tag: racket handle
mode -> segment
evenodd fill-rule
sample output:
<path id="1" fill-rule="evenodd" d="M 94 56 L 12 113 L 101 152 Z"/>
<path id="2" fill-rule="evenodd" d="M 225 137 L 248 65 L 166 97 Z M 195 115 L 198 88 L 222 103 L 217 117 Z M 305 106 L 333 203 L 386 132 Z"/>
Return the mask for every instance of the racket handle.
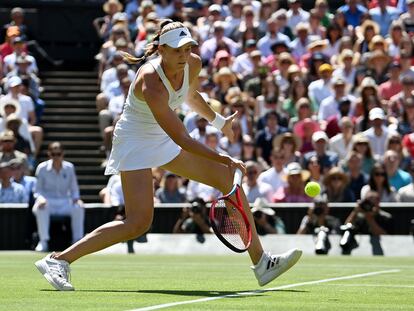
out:
<path id="1" fill-rule="evenodd" d="M 242 176 L 242 171 L 240 169 L 236 169 L 235 172 L 234 176 L 233 185 L 237 184 L 237 185 L 241 186 Z"/>

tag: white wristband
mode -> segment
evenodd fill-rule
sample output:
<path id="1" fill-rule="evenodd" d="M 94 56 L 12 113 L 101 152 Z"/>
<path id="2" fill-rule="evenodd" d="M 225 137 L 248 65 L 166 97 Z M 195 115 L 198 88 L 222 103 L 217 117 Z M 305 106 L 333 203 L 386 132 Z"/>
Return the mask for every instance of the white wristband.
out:
<path id="1" fill-rule="evenodd" d="M 224 127 L 226 120 L 224 117 L 216 112 L 215 115 L 216 115 L 213 121 L 211 121 L 211 123 L 216 129 L 220 130 Z"/>

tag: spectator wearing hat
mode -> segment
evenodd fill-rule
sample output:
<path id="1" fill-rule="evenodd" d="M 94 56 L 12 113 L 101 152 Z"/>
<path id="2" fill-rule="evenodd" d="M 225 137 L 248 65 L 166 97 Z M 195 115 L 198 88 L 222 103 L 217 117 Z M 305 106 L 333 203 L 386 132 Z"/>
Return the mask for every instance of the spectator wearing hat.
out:
<path id="1" fill-rule="evenodd" d="M 364 134 L 370 142 L 374 156 L 379 158 L 384 154 L 385 150 L 385 146 L 389 131 L 385 125 L 384 126 L 385 116 L 384 111 L 378 107 L 374 107 L 369 112 L 369 119 L 371 122 L 371 127 L 362 133 Z"/>
<path id="2" fill-rule="evenodd" d="M 288 36 L 290 40 L 292 40 L 296 37 L 293 33 L 293 29 L 288 25 L 287 12 L 284 8 L 280 8 L 269 17 L 270 18 L 272 17 L 276 19 L 279 25 L 280 32 L 285 35 Z"/>
<path id="3" fill-rule="evenodd" d="M 355 101 L 355 97 L 347 93 L 346 88 L 346 82 L 343 78 L 339 77 L 334 77 L 331 83 L 333 91 L 331 95 L 321 101 L 320 104 L 318 114 L 318 120 L 323 123 L 331 118 L 340 114 L 339 105 L 341 101 L 347 100 L 350 102 L 351 110 Z M 348 111 L 349 114 L 352 114 L 352 111 Z"/>
<path id="4" fill-rule="evenodd" d="M 366 136 L 362 135 L 364 134 L 360 132 L 356 134 L 355 134 L 353 138 L 353 144 L 352 151 L 356 151 L 358 153 L 362 156 L 362 170 L 365 174 L 369 175 L 373 166 L 375 162 L 374 156 L 372 150 L 370 143 Z"/>
<path id="5" fill-rule="evenodd" d="M 288 0 L 288 3 L 289 9 L 287 12 L 288 25 L 291 29 L 295 29 L 297 25 L 301 22 L 308 22 L 310 16 L 308 12 L 302 9 L 302 5 L 301 0 Z"/>
<path id="6" fill-rule="evenodd" d="M 349 177 L 343 172 L 341 168 L 337 167 L 332 167 L 325 175 L 324 180 L 325 190 L 324 192 L 327 196 L 329 202 L 355 202 L 355 198 L 352 192 L 349 187 Z"/>
<path id="7" fill-rule="evenodd" d="M 37 70 L 37 66 L 35 69 L 33 66 L 33 62 L 34 58 L 24 53 L 19 55 L 16 60 L 14 69 L 9 72 L 6 77 L 7 79 L 14 76 L 18 76 L 22 78 L 22 80 L 28 80 L 28 92 L 35 102 L 36 100 L 35 104 L 39 100 L 40 92 L 40 80 L 35 73 Z M 24 81 L 22 81 L 24 86 Z"/>
<path id="8" fill-rule="evenodd" d="M 356 70 L 354 65 L 357 63 L 354 59 L 355 55 L 353 51 L 350 49 L 343 49 L 339 55 L 338 60 L 338 66 L 333 72 L 333 77 L 339 77 L 343 78 L 346 82 L 348 90 L 349 91 L 351 87 L 354 83 L 356 74 Z"/>
<path id="9" fill-rule="evenodd" d="M 204 118 L 197 114 L 195 117 L 195 121 L 196 127 L 194 130 L 189 133 L 192 138 L 203 144 L 207 143 L 206 142 L 206 137 L 207 133 L 216 131 L 216 130 L 213 126 L 209 125 L 208 121 Z"/>
<path id="10" fill-rule="evenodd" d="M 312 199 L 307 195 L 305 194 L 304 190 L 305 186 L 305 182 L 308 180 L 310 175 L 308 171 L 302 169 L 301 165 L 297 162 L 292 162 L 287 165 L 286 170 L 285 181 L 286 179 L 286 185 L 279 188 L 274 194 L 272 200 L 273 202 L 278 203 L 283 202 L 287 203 L 306 202 L 311 202 Z"/>
<path id="11" fill-rule="evenodd" d="M 343 116 L 338 123 L 341 132 L 330 138 L 329 143 L 329 149 L 334 152 L 338 155 L 339 159 L 344 159 L 351 150 L 353 145 L 353 137 L 354 125 L 351 118 L 347 116 Z"/>
<path id="12" fill-rule="evenodd" d="M 359 2 L 355 0 L 346 0 L 346 4 L 340 7 L 338 10 L 344 13 L 346 19 L 348 24 L 353 26 L 354 28 L 358 26 L 360 26 L 359 25 L 361 21 L 361 17 L 369 11 L 362 5 L 357 3 Z"/>
<path id="13" fill-rule="evenodd" d="M 255 140 L 256 142 L 256 148 L 258 156 L 262 157 L 270 164 L 270 155 L 273 147 L 272 144 L 273 140 L 276 136 L 281 134 L 287 132 L 287 128 L 283 127 L 278 124 L 278 115 L 276 111 L 270 111 L 265 115 L 266 123 L 265 128 L 257 132 Z"/>
<path id="14" fill-rule="evenodd" d="M 36 74 L 38 73 L 38 69 L 37 65 L 36 60 L 33 56 L 27 54 L 27 50 L 25 42 L 21 37 L 15 37 L 12 42 L 13 52 L 5 57 L 3 60 L 4 66 L 3 71 L 6 76 L 9 72 L 17 70 L 19 56 L 24 56 L 24 58 L 19 60 L 20 64 L 23 60 L 28 63 L 28 66 L 26 74 L 32 73 Z"/>
<path id="15" fill-rule="evenodd" d="M 313 204 L 308 208 L 307 213 L 302 219 L 297 234 L 315 234 L 315 229 L 323 226 L 328 228 L 331 234 L 340 233 L 339 228 L 341 224 L 340 220 L 337 217 L 330 215 L 329 201 L 326 195 L 317 195 L 313 200 Z"/>
<path id="16" fill-rule="evenodd" d="M 349 187 L 353 193 L 356 200 L 359 200 L 361 197 L 361 190 L 363 186 L 367 184 L 368 180 L 368 174 L 362 171 L 363 158 L 361 154 L 352 150 L 343 158 L 341 166 L 349 177 Z"/>
<path id="17" fill-rule="evenodd" d="M 285 161 L 284 155 L 282 150 L 278 149 L 273 149 L 271 153 L 271 162 L 272 166 L 265 171 L 261 172 L 258 178 L 258 182 L 264 182 L 271 185 L 274 192 L 278 190 L 282 186 L 286 184 L 285 180 L 283 176 L 287 173 L 284 165 Z"/>
<path id="18" fill-rule="evenodd" d="M 316 155 L 321 165 L 322 172 L 324 173 L 331 169 L 332 167 L 337 165 L 339 160 L 337 155 L 333 152 L 328 150 L 329 144 L 329 139 L 325 132 L 321 131 L 313 132 L 312 139 L 312 143 L 314 151 L 307 152 L 304 156 L 304 167 L 307 167 L 310 158 Z"/>
<path id="19" fill-rule="evenodd" d="M 275 212 L 272 208 L 268 207 L 268 201 L 259 197 L 255 201 L 251 210 L 254 218 L 256 228 L 259 235 L 274 234 L 285 234 L 286 230 L 285 225 L 281 218 L 277 216 Z"/>
<path id="20" fill-rule="evenodd" d="M 388 45 L 388 54 L 393 58 L 395 58 L 399 56 L 401 52 L 400 47 L 402 43 L 404 37 L 408 37 L 408 33 L 404 30 L 404 26 L 401 20 L 394 20 L 391 25 L 389 31 L 389 36 L 386 40 L 386 44 Z"/>
<path id="21" fill-rule="evenodd" d="M 214 31 L 213 26 L 216 21 L 223 22 L 224 20 L 224 15 L 222 15 L 222 10 L 219 4 L 213 4 L 209 5 L 207 2 L 203 4 L 203 9 L 199 12 L 201 16 L 197 18 L 196 24 L 198 29 L 198 32 L 202 41 L 206 41 L 208 39 L 212 36 Z M 226 25 L 224 32 L 226 37 L 229 37 L 230 33 L 227 27 L 227 23 L 223 23 L 223 25 Z"/>
<path id="22" fill-rule="evenodd" d="M 106 41 L 109 37 L 113 25 L 112 21 L 112 17 L 117 13 L 122 11 L 123 7 L 122 3 L 118 0 L 107 0 L 103 5 L 103 11 L 107 14 L 103 17 L 96 18 L 93 22 L 93 24 L 98 35 L 98 36 Z"/>
<path id="23" fill-rule="evenodd" d="M 387 4 L 388 1 L 384 0 L 378 0 L 378 7 L 373 8 L 369 10 L 369 13 L 373 21 L 377 22 L 380 26 L 380 34 L 385 37 L 388 33 L 390 26 L 393 21 L 398 19 L 401 12 L 396 8 L 388 5 Z"/>
<path id="24" fill-rule="evenodd" d="M 231 68 L 233 72 L 242 76 L 243 77 L 245 77 L 253 73 L 254 67 L 253 61 L 252 60 L 251 53 L 256 50 L 256 46 L 257 44 L 256 40 L 252 39 L 250 39 L 245 42 L 244 51 L 244 52 L 236 57 L 233 63 Z M 260 56 L 261 58 L 261 53 Z"/>
<path id="25" fill-rule="evenodd" d="M 234 0 L 229 3 L 229 8 L 230 14 L 225 19 L 226 25 L 227 23 L 227 28 L 225 31 L 226 35 L 229 36 L 238 28 L 240 24 L 242 19 L 243 3 L 239 0 Z"/>
<path id="26" fill-rule="evenodd" d="M 1 117 L 0 122 L 0 132 L 1 132 L 7 129 L 14 130 L 7 125 L 11 126 L 13 122 L 9 122 L 17 118 L 20 125 L 17 130 L 16 137 L 21 136 L 25 140 L 29 142 L 30 146 L 30 152 L 34 152 L 35 148 L 34 143 L 29 130 L 29 127 L 26 121 L 18 117 L 20 108 L 19 102 L 11 99 L 7 100 L 0 100 L 0 113 Z M 8 119 L 9 116 L 12 116 L 12 118 Z"/>
<path id="27" fill-rule="evenodd" d="M 22 120 L 15 114 L 10 114 L 6 119 L 5 125 L 7 130 L 11 130 L 13 132 L 16 139 L 15 149 L 24 153 L 28 156 L 30 164 L 34 162 L 32 155 L 32 151 L 34 150 L 34 145 L 30 143 L 31 142 L 20 135 L 19 130 L 22 125 Z"/>
<path id="28" fill-rule="evenodd" d="M 404 24 L 408 31 L 409 28 L 412 32 L 412 28 L 406 26 L 410 26 L 414 24 L 414 0 L 400 0 L 402 1 L 398 1 L 397 7 L 400 11 L 402 13 L 399 18 Z"/>
<path id="29" fill-rule="evenodd" d="M 0 203 L 28 203 L 28 197 L 23 186 L 17 183 L 12 179 L 13 175 L 13 170 L 11 169 L 11 165 L 9 161 L 7 162 L 1 162 L 0 165 Z"/>
<path id="30" fill-rule="evenodd" d="M 3 162 L 8 162 L 13 159 L 18 158 L 23 160 L 27 169 L 29 167 L 28 162 L 28 158 L 26 154 L 15 149 L 16 141 L 13 131 L 9 130 L 6 130 L 0 133 L 0 144 L 1 148 L 0 157 L 0 163 Z"/>
<path id="31" fill-rule="evenodd" d="M 219 71 L 215 73 L 213 77 L 213 81 L 216 85 L 215 89 L 214 90 L 215 96 L 213 97 L 219 100 L 219 101 L 223 103 L 229 104 L 231 103 L 226 101 L 226 96 L 231 88 L 236 87 L 238 88 L 238 78 L 234 72 L 228 67 L 222 67 Z"/>
<path id="32" fill-rule="evenodd" d="M 258 180 L 258 177 L 261 172 L 261 170 L 258 163 L 254 161 L 246 161 L 246 177 L 243 183 L 242 182 L 242 187 L 246 195 L 248 202 L 251 203 L 255 202 L 258 198 L 262 198 L 270 202 L 273 194 L 273 189 L 271 185 L 265 182 Z"/>
<path id="33" fill-rule="evenodd" d="M 381 84 L 380 84 L 378 89 L 380 97 L 385 100 L 388 101 L 395 95 L 402 91 L 402 84 L 400 80 L 401 68 L 401 64 L 397 61 L 393 61 L 389 66 L 388 71 L 388 75 L 389 79 Z"/>
<path id="34" fill-rule="evenodd" d="M 378 87 L 375 81 L 372 77 L 368 76 L 363 78 L 359 87 L 359 97 L 356 102 L 355 107 L 355 116 L 357 116 L 356 127 L 358 132 L 365 131 L 369 126 L 369 112 L 372 108 L 376 107 L 380 107 L 382 105 L 381 100 L 378 94 Z"/>
<path id="35" fill-rule="evenodd" d="M 289 37 L 280 32 L 280 29 L 279 24 L 274 16 L 273 16 L 267 21 L 268 25 L 267 33 L 261 38 L 260 39 L 257 44 L 258 48 L 261 52 L 264 57 L 267 57 L 272 54 L 271 45 L 278 41 L 284 41 L 288 47 L 290 43 L 290 41 Z"/>
<path id="36" fill-rule="evenodd" d="M 319 123 L 314 119 L 308 117 L 298 121 L 294 124 L 293 129 L 293 133 L 297 135 L 301 139 L 302 143 L 302 147 L 301 147 L 300 151 L 302 155 L 306 153 L 314 150 L 312 139 L 314 133 L 320 130 Z M 301 100 L 297 102 L 305 105 L 305 100 Z M 309 106 L 309 101 L 307 101 L 307 102 Z"/>
<path id="37" fill-rule="evenodd" d="M 310 83 L 308 89 L 309 98 L 317 104 L 317 107 L 320 107 L 322 101 L 332 95 L 333 91 L 331 85 L 331 79 L 333 68 L 330 64 L 326 63 L 321 65 L 318 69 L 319 75 L 320 75 L 320 79 Z"/>
<path id="38" fill-rule="evenodd" d="M 288 79 L 289 79 L 289 69 L 292 64 L 294 64 L 294 60 L 290 53 L 286 52 L 283 52 L 279 54 L 277 58 L 275 58 L 277 64 L 277 68 L 273 73 L 274 76 L 276 81 L 279 86 L 280 89 L 283 94 L 286 94 L 288 90 L 290 82 Z"/>
<path id="39" fill-rule="evenodd" d="M 395 188 L 390 184 L 389 177 L 385 168 L 384 164 L 378 162 L 374 164 L 369 175 L 369 179 L 367 184 L 362 187 L 361 192 L 361 200 L 364 200 L 370 191 L 376 191 L 378 194 L 381 202 L 397 202 L 398 198 L 397 193 Z"/>
<path id="40" fill-rule="evenodd" d="M 286 165 L 292 162 L 301 162 L 301 155 L 299 151 L 301 147 L 301 139 L 294 134 L 290 132 L 286 132 L 279 135 L 274 138 L 273 143 L 273 147 L 279 149 L 283 151 Z"/>
<path id="41" fill-rule="evenodd" d="M 0 46 L 0 59 L 3 59 L 8 55 L 12 54 L 14 50 L 12 45 L 13 40 L 20 35 L 20 31 L 18 26 L 9 26 L 6 31 L 6 35 L 5 40 Z"/>
<path id="42" fill-rule="evenodd" d="M 367 66 L 369 73 L 370 76 L 374 79 L 377 84 L 381 84 L 387 80 L 387 76 L 386 76 L 388 68 L 388 66 L 390 62 L 390 57 L 382 51 L 378 50 L 375 51 L 370 53 L 366 53 L 368 54 L 367 58 Z"/>
<path id="43" fill-rule="evenodd" d="M 212 62 L 213 68 L 212 67 L 213 74 L 219 71 L 221 68 L 226 67 L 231 68 L 232 64 L 232 56 L 225 50 L 220 50 L 216 52 L 214 58 Z"/>
<path id="44" fill-rule="evenodd" d="M 377 23 L 369 19 L 364 21 L 361 25 L 356 28 L 357 41 L 355 43 L 354 47 L 354 51 L 359 52 L 361 55 L 369 51 L 369 45 L 371 41 L 374 36 L 379 34 L 379 27 Z"/>
<path id="45" fill-rule="evenodd" d="M 35 196 L 36 200 L 33 208 L 33 212 L 36 218 L 39 236 L 39 243 L 34 250 L 43 252 L 48 250 L 50 218 L 51 215 L 67 215 L 71 217 L 72 239 L 74 243 L 84 236 L 84 213 L 83 203 L 80 197 L 75 169 L 73 164 L 64 160 L 64 153 L 62 145 L 58 142 L 54 142 L 48 145 L 48 152 L 49 160 L 43 162 L 39 164 L 36 170 L 36 174 L 37 180 Z"/>
<path id="46" fill-rule="evenodd" d="M 300 61 L 299 65 L 301 69 L 306 69 L 307 73 L 306 74 L 306 80 L 308 84 L 319 79 L 320 75 L 318 70 L 321 65 L 328 62 L 327 57 L 321 52 L 311 52 L 313 53 L 308 53 L 304 55 Z"/>
<path id="47" fill-rule="evenodd" d="M 308 53 L 308 51 L 307 47 L 309 43 L 309 38 L 308 34 L 310 26 L 308 23 L 307 23 L 302 22 L 298 23 L 295 29 L 296 39 L 293 40 L 290 45 L 290 48 L 292 52 L 292 56 L 295 58 L 296 62 L 299 62 L 302 57 L 306 54 Z"/>
<path id="48" fill-rule="evenodd" d="M 234 56 L 238 54 L 240 48 L 239 44 L 224 35 L 224 30 L 225 24 L 221 21 L 215 21 L 213 24 L 213 36 L 205 41 L 203 43 L 200 48 L 200 55 L 204 63 L 206 63 L 212 59 L 213 59 L 215 54 L 218 49 L 218 47 L 223 45 L 227 47 L 230 54 Z"/>

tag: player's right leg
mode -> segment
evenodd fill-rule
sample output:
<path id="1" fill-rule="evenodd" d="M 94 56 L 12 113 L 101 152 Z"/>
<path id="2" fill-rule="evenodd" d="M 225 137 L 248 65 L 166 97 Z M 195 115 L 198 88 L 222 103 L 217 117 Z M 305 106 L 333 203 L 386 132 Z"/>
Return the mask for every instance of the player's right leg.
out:
<path id="1" fill-rule="evenodd" d="M 123 220 L 118 220 L 110 222 L 99 227 L 62 252 L 49 255 L 42 259 L 37 261 L 35 265 L 51 285 L 60 290 L 74 290 L 68 279 L 69 269 L 69 264 L 81 257 L 105 248 L 114 244 L 136 238 L 146 232 L 149 228 L 152 222 L 153 214 L 153 190 L 152 173 L 150 169 L 144 169 L 124 172 L 121 172 L 121 178 L 125 202 L 126 218 Z"/>

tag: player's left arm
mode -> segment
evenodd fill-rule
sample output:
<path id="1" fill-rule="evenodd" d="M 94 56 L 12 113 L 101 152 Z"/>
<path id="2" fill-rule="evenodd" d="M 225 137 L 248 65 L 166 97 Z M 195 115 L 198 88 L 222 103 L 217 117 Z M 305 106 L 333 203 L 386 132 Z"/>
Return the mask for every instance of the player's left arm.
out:
<path id="1" fill-rule="evenodd" d="M 215 120 L 216 114 L 203 98 L 198 91 L 199 82 L 198 78 L 201 68 L 201 60 L 196 54 L 191 54 L 189 61 L 189 76 L 190 82 L 189 89 L 187 97 L 187 102 L 190 107 L 196 112 L 211 123 Z M 228 117 L 224 118 L 225 120 L 224 126 L 220 129 L 224 134 L 230 138 L 234 136 L 232 129 L 232 120 L 236 117 L 237 113 L 235 113 Z"/>

